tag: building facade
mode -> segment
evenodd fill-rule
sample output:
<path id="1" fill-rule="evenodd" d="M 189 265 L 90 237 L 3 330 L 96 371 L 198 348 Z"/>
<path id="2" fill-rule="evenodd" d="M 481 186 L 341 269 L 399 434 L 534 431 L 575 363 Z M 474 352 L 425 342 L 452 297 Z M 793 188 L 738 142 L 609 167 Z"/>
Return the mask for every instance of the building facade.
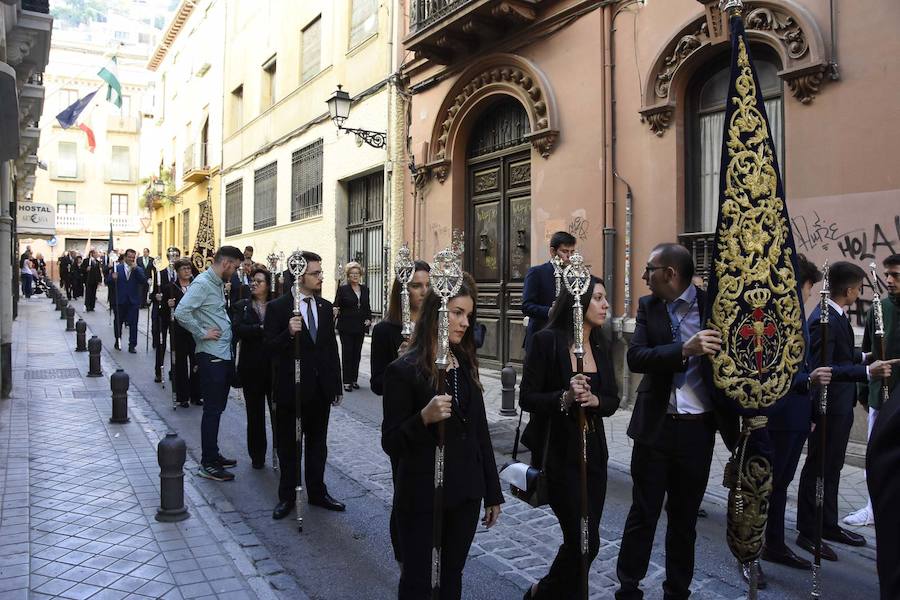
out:
<path id="1" fill-rule="evenodd" d="M 43 82 L 43 74 L 49 60 L 53 24 L 47 0 L 1 0 L 0 7 L 0 233 L 0 399 L 9 397 L 12 385 L 12 326 L 18 299 L 19 276 L 16 223 L 17 204 L 31 201 L 35 184 L 35 174 L 38 164 L 37 154 L 40 141 L 38 122 L 43 112 L 46 92 Z"/>
<path id="2" fill-rule="evenodd" d="M 155 175 L 165 180 L 164 195 L 159 196 L 144 192 L 143 200 L 151 211 L 154 230 L 153 253 L 165 261 L 167 247 L 176 246 L 186 257 L 194 249 L 203 210 L 207 208 L 211 211 L 214 232 L 221 232 L 220 189 L 220 175 L 222 144 L 222 108 L 225 2 L 214 0 L 195 2 L 186 0 L 180 4 L 147 65 L 155 77 L 157 97 L 157 125 L 156 148 L 151 150 L 158 165 Z"/>
<path id="3" fill-rule="evenodd" d="M 271 252 L 288 254 L 298 248 L 315 251 L 323 256 L 324 296 L 333 296 L 342 265 L 355 259 L 365 267 L 374 312 L 380 313 L 389 276 L 386 258 L 390 253 L 389 221 L 403 217 L 391 208 L 391 198 L 402 194 L 404 163 L 394 165 L 389 158 L 398 153 L 391 134 L 386 147 L 372 147 L 356 137 L 339 131 L 329 117 L 326 102 L 341 84 L 354 100 L 346 126 L 389 134 L 389 123 L 396 123 L 398 110 L 392 75 L 395 53 L 395 3 L 372 0 L 321 0 L 299 3 L 277 0 L 249 3 L 230 0 L 226 3 L 224 91 L 224 136 L 222 152 L 222 243 L 242 247 L 252 245 L 260 262 Z"/>

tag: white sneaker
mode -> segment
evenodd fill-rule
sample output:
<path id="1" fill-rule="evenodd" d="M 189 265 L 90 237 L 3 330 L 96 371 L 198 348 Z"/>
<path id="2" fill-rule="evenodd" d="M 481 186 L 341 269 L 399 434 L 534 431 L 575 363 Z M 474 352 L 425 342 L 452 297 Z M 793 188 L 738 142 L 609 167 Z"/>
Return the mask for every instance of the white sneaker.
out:
<path id="1" fill-rule="evenodd" d="M 874 525 L 874 516 L 871 510 L 867 506 L 850 514 L 843 519 L 843 523 L 852 526 L 865 526 Z"/>

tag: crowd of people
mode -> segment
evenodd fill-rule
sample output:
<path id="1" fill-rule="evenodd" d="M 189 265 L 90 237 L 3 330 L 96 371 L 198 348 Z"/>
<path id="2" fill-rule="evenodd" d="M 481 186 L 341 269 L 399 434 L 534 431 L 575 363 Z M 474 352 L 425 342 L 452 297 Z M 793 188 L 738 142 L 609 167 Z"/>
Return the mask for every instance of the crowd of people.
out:
<path id="1" fill-rule="evenodd" d="M 303 483 L 307 503 L 340 512 L 347 508 L 330 494 L 324 478 L 330 410 L 357 388 L 362 342 L 371 329 L 371 390 L 383 398 L 382 447 L 390 459 L 394 491 L 389 527 L 394 556 L 400 566 L 399 598 L 423 598 L 431 593 L 434 531 L 424 524 L 440 511 L 440 598 L 460 598 L 466 559 L 478 522 L 490 528 L 500 517 L 504 497 L 488 429 L 477 356 L 476 282 L 467 274 L 447 304 L 449 351 L 446 373 L 438 372 L 440 296 L 431 286 L 432 264 L 415 260 L 408 284 L 394 278 L 384 318 L 374 326 L 363 266 L 348 262 L 333 303 L 322 298 L 323 264 L 318 253 L 304 251 L 305 271 L 297 282 L 289 268 L 276 273 L 253 259 L 253 249 L 223 246 L 203 272 L 170 247 L 166 267 L 127 249 L 110 266 L 93 252 L 86 261 L 73 252 L 59 260 L 66 286 L 76 298 L 83 287 L 91 308 L 102 273 L 114 308 L 117 348 L 124 323 L 129 329 L 128 350 L 136 349 L 138 310 L 150 303 L 156 379 L 162 381 L 167 346 L 176 407 L 202 406 L 200 476 L 217 481 L 231 481 L 237 460 L 221 455 L 218 444 L 219 422 L 231 388 L 242 388 L 246 407 L 246 447 L 253 469 L 265 469 L 268 413 L 280 478 L 272 518 L 281 520 L 297 510 Z M 856 402 L 869 410 L 869 505 L 844 519 L 844 525 L 875 525 L 883 598 L 898 597 L 900 582 L 893 572 L 900 550 L 900 534 L 892 506 L 900 492 L 890 473 L 898 467 L 897 364 L 900 360 L 900 254 L 883 260 L 885 352 L 874 344 L 875 324 L 870 314 L 861 350 L 857 349 L 847 311 L 858 298 L 867 274 L 851 263 L 837 262 L 829 267 L 828 330 L 818 307 L 808 317 L 808 352 L 788 397 L 769 416 L 773 478 L 762 559 L 806 571 L 813 565 L 786 542 L 785 513 L 788 486 L 795 479 L 804 445 L 809 447 L 799 478 L 796 548 L 815 553 L 815 470 L 824 452 L 822 559 L 838 560 L 835 544 L 862 546 L 866 539 L 840 525 L 836 499 Z M 702 371 L 705 359 L 722 350 L 722 336 L 701 321 L 708 298 L 686 247 L 669 243 L 653 248 L 642 276 L 651 293 L 640 299 L 626 358 L 629 370 L 642 375 L 630 420 L 632 501 L 624 527 L 616 571 L 619 600 L 640 599 L 661 509 L 667 512 L 665 597 L 688 598 L 693 575 L 697 517 L 708 482 L 716 434 L 733 450 L 738 438 L 738 416 L 715 401 Z M 578 596 L 579 574 L 597 556 L 606 490 L 608 453 L 603 420 L 618 411 L 620 400 L 610 350 L 601 333 L 610 309 L 603 280 L 591 275 L 585 293 L 577 298 L 556 277 L 575 253 L 576 239 L 564 231 L 551 236 L 548 262 L 532 267 L 526 276 L 522 304 L 528 319 L 519 405 L 530 417 L 521 440 L 546 479 L 546 502 L 559 521 L 563 540 L 547 574 L 526 591 L 525 598 L 568 598 Z M 796 276 L 805 302 L 823 275 L 801 255 Z M 587 510 L 578 505 L 581 480 L 578 415 L 584 412 Z M 443 495 L 436 505 L 434 456 L 438 442 L 438 423 L 443 433 Z M 822 385 L 829 387 L 829 405 L 823 422 L 814 405 Z M 583 351 L 577 355 L 574 306 L 581 306 Z M 826 444 L 811 433 L 820 422 L 827 428 Z M 819 360 L 823 339 L 828 345 L 828 363 Z M 890 401 L 881 397 L 882 382 L 888 382 Z M 764 571 L 758 570 L 759 588 L 768 585 Z M 402 297 L 407 297 L 409 321 L 405 325 Z M 586 518 L 587 544 L 582 546 L 582 518 Z"/>

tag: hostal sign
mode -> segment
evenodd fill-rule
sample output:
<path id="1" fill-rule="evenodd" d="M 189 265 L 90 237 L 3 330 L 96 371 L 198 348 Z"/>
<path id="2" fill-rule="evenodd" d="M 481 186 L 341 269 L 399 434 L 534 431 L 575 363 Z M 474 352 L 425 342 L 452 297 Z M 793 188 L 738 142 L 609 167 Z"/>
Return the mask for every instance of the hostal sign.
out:
<path id="1" fill-rule="evenodd" d="M 20 234 L 30 235 L 51 236 L 56 234 L 55 220 L 56 212 L 53 206 L 49 205 L 29 202 L 19 202 L 17 205 L 17 232 Z"/>

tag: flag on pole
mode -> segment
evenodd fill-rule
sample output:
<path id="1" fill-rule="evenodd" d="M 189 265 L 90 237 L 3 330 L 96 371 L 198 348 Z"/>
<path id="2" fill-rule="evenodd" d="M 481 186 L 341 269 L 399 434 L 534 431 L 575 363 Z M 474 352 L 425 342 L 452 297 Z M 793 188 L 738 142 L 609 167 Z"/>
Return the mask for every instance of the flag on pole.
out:
<path id="1" fill-rule="evenodd" d="M 107 86 L 107 95 L 105 99 L 120 108 L 122 107 L 122 90 L 121 83 L 118 76 L 117 56 L 113 56 L 108 64 L 98 72 L 98 76 L 106 82 Z"/>
<path id="2" fill-rule="evenodd" d="M 75 126 L 77 122 L 78 128 L 85 132 L 88 140 L 88 148 L 91 153 L 95 150 L 96 144 L 94 133 L 90 126 L 84 122 L 91 110 L 86 111 L 98 90 L 95 90 L 72 104 L 59 113 L 56 117 L 59 124 L 65 129 Z"/>

